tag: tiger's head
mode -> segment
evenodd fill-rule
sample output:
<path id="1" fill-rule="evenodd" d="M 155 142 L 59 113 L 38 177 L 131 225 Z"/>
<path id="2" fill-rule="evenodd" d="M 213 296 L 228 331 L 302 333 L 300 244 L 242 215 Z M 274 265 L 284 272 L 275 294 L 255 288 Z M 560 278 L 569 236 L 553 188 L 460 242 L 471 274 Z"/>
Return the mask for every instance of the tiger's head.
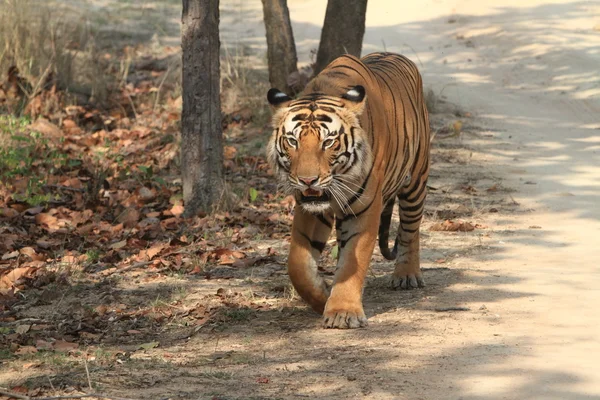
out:
<path id="1" fill-rule="evenodd" d="M 359 191 L 362 179 L 367 174 L 372 161 L 371 146 L 359 122 L 359 117 L 365 107 L 366 98 L 364 86 L 353 86 L 340 97 L 328 96 L 317 93 L 309 94 L 294 100 L 277 89 L 270 89 L 267 96 L 269 102 L 275 109 L 272 121 L 273 132 L 267 148 L 268 161 L 279 176 L 284 191 L 294 195 L 297 201 L 307 212 L 320 213 L 335 205 L 344 211 L 349 199 Z"/>

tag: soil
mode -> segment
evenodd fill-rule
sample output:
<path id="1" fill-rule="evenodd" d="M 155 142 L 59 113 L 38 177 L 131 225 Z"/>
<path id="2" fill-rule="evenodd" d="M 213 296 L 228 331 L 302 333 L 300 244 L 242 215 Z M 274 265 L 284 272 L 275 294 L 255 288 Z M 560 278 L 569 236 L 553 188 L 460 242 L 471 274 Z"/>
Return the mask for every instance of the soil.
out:
<path id="1" fill-rule="evenodd" d="M 34 321 L 73 315 L 108 304 L 134 308 L 160 299 L 175 309 L 164 320 L 154 319 L 149 329 L 137 331 L 135 320 L 129 320 L 126 334 L 111 334 L 111 326 L 105 326 L 103 340 L 89 364 L 90 379 L 98 393 L 140 399 L 281 399 L 312 398 L 337 399 L 600 399 L 600 373 L 597 367 L 600 342 L 599 283 L 600 199 L 600 5 L 582 1 L 503 1 L 501 6 L 490 0 L 426 0 L 416 5 L 370 0 L 363 53 L 384 49 L 404 53 L 419 64 L 426 85 L 437 99 L 432 107 L 434 138 L 433 161 L 426 215 L 422 228 L 422 262 L 427 286 L 421 290 L 391 291 L 387 283 L 394 266 L 375 253 L 364 296 L 368 328 L 348 331 L 321 329 L 319 317 L 291 294 L 285 270 L 286 241 L 273 239 L 255 242 L 258 248 L 272 248 L 279 255 L 267 264 L 248 268 L 212 267 L 211 278 L 188 276 L 157 277 L 149 272 L 132 270 L 115 279 L 61 293 L 51 293 L 26 310 Z M 222 41 L 246 46 L 261 58 L 265 47 L 260 2 L 222 1 Z M 21 383 L 84 386 L 87 380 L 82 362 L 35 366 L 21 360 L 0 371 L 0 387 Z M 316 48 L 325 7 L 324 1 L 308 0 L 289 3 L 300 60 L 308 63 L 311 49 Z M 429 229 L 445 220 L 468 222 L 476 229 L 466 232 L 448 232 Z M 187 323 L 189 312 L 214 305 L 215 312 L 206 324 Z M 323 272 L 330 275 L 334 264 L 328 251 L 323 259 Z M 170 4 L 167 14 L 172 25 L 177 5 Z M 162 37 L 172 46 L 171 24 Z M 91 1 L 107 8 L 114 3 Z"/>

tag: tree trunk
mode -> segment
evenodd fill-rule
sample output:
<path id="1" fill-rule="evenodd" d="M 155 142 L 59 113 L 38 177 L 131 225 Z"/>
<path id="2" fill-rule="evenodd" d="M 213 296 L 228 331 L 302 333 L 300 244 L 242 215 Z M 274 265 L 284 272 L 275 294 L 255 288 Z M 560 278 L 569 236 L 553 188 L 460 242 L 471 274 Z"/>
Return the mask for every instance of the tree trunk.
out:
<path id="1" fill-rule="evenodd" d="M 219 0 L 183 0 L 182 27 L 182 92 L 183 103 L 181 121 L 182 137 L 181 162 L 185 211 L 184 216 L 188 217 L 203 213 L 210 213 L 214 204 L 219 201 L 223 188 L 223 151 L 220 104 L 219 13 Z"/>
<path id="2" fill-rule="evenodd" d="M 324 24 L 322 29 L 320 43 L 317 55 L 315 70 L 315 75 L 325 68 L 328 64 L 336 58 L 344 54 L 349 54 L 360 57 L 365 27 L 365 23 L 367 4 L 367 0 L 328 0 Z"/>
<path id="3" fill-rule="evenodd" d="M 271 86 L 289 94 L 293 94 L 288 84 L 288 77 L 297 71 L 297 58 L 294 38 L 286 0 L 262 0 L 268 50 L 268 59 L 269 79 Z"/>

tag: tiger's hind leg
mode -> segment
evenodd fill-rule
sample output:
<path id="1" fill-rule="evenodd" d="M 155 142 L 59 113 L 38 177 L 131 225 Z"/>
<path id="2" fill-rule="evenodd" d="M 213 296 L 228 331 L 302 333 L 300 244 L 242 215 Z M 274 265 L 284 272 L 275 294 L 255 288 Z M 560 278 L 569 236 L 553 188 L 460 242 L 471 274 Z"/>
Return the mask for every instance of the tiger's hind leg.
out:
<path id="1" fill-rule="evenodd" d="M 422 218 L 427 189 L 426 188 L 427 175 L 425 174 L 407 187 L 403 188 L 398 196 L 399 202 L 400 225 L 398 229 L 398 252 L 395 264 L 395 268 L 392 278 L 392 288 L 397 289 L 407 289 L 424 287 L 425 284 L 420 267 L 420 255 L 419 230 Z"/>
<path id="2" fill-rule="evenodd" d="M 315 311 L 322 313 L 329 296 L 328 290 L 324 280 L 318 273 L 318 265 L 319 259 L 331 232 L 334 217 L 332 213 L 326 213 L 322 215 L 314 215 L 303 210 L 301 206 L 296 206 L 294 213 L 290 251 L 288 259 L 288 273 L 294 287 L 298 293 Z"/>

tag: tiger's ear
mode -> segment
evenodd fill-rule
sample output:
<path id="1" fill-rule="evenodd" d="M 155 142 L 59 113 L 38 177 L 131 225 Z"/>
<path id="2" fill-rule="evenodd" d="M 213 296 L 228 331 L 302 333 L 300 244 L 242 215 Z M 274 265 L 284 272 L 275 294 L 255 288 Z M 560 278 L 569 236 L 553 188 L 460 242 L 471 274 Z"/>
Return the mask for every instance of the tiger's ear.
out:
<path id="1" fill-rule="evenodd" d="M 348 109 L 358 115 L 362 113 L 364 109 L 366 96 L 366 92 L 364 87 L 360 85 L 357 85 L 350 88 L 342 97 L 343 99 L 347 100 L 345 106 Z"/>
<path id="2" fill-rule="evenodd" d="M 275 88 L 271 88 L 268 92 L 267 95 L 267 99 L 270 104 L 276 108 L 279 108 L 284 106 L 292 100 L 288 95 Z"/>

